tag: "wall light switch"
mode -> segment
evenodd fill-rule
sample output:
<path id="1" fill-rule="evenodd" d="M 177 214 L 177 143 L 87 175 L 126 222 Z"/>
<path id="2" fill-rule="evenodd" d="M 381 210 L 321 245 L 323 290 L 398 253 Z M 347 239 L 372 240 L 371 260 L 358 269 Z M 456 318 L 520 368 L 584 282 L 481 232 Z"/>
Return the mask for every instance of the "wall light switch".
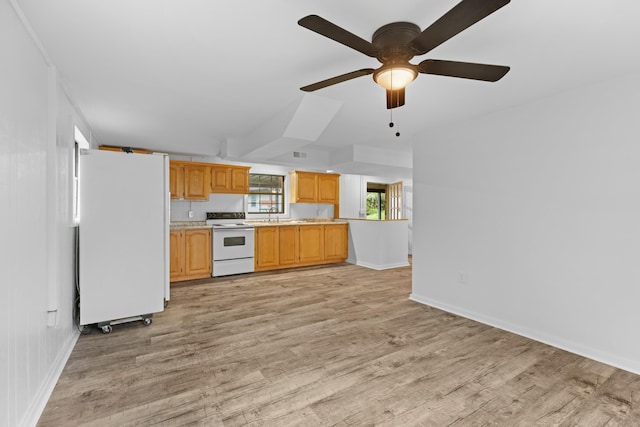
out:
<path id="1" fill-rule="evenodd" d="M 189 218 L 193 218 L 194 216 L 194 212 L 190 210 L 189 212 L 188 210 L 188 216 Z"/>

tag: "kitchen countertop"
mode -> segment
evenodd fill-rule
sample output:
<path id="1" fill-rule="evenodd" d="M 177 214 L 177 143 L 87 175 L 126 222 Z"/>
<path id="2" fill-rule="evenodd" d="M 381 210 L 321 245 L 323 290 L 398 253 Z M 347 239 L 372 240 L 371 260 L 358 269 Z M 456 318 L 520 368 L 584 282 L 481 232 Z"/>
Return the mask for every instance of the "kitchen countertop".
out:
<path id="1" fill-rule="evenodd" d="M 175 221 L 170 223 L 170 230 L 181 229 L 185 229 L 206 228 L 211 228 L 211 225 L 207 225 L 205 221 Z"/>
<path id="2" fill-rule="evenodd" d="M 252 225 L 256 227 L 267 226 L 307 225 L 311 225 L 343 223 L 347 223 L 345 219 L 322 218 L 290 219 L 282 219 L 276 220 L 275 218 L 270 221 L 266 220 L 249 220 L 245 221 L 248 225 Z M 170 230 L 203 228 L 211 228 L 212 226 L 206 224 L 206 221 L 174 221 L 170 223 Z"/>
<path id="3" fill-rule="evenodd" d="M 378 219 L 358 218 L 341 218 L 342 221 L 365 221 L 380 222 L 401 221 L 407 221 L 409 220 L 405 218 L 391 219 Z"/>
<path id="4" fill-rule="evenodd" d="M 299 225 L 308 225 L 331 224 L 342 223 L 346 224 L 346 221 L 330 218 L 309 218 L 305 219 L 278 219 L 280 220 L 272 219 L 271 221 L 265 220 L 249 220 L 245 222 L 256 227 L 267 226 L 276 226 Z"/>

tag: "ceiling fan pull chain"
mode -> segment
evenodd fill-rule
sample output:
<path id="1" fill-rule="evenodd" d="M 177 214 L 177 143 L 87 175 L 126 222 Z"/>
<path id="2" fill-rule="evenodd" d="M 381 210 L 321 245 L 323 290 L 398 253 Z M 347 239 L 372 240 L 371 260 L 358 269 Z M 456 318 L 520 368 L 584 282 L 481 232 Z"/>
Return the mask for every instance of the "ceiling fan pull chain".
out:
<path id="1" fill-rule="evenodd" d="M 394 125 L 393 118 L 393 108 L 391 108 L 390 110 L 389 108 L 390 114 L 390 118 L 389 127 L 392 128 L 393 128 L 395 124 Z M 398 137 L 400 136 L 399 127 L 398 125 L 398 130 L 396 131 L 395 136 Z"/>
<path id="2" fill-rule="evenodd" d="M 392 128 L 394 127 L 393 116 L 393 107 L 391 107 L 390 109 L 389 107 L 390 114 L 390 118 L 389 127 Z M 398 126 L 398 132 L 397 130 L 395 134 L 397 138 L 398 137 L 400 136 L 399 128 Z M 393 81 L 393 68 L 391 71 L 391 81 Z M 393 85 L 391 88 L 391 93 L 394 94 L 396 93 L 393 90 Z M 395 103 L 391 103 L 394 105 L 395 105 Z"/>
<path id="3" fill-rule="evenodd" d="M 393 107 L 389 108 L 389 127 L 392 128 L 393 126 Z M 392 99 L 391 103 L 393 104 L 393 86 L 391 86 L 391 99 Z M 393 83 L 393 67 L 391 70 L 391 80 Z"/>

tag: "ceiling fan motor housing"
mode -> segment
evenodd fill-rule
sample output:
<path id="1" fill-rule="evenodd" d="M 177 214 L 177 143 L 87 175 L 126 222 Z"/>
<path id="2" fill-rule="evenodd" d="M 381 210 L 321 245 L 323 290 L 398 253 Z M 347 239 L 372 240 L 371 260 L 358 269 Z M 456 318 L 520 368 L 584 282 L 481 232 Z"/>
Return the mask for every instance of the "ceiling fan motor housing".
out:
<path id="1" fill-rule="evenodd" d="M 395 22 L 383 26 L 376 30 L 372 37 L 372 44 L 379 49 L 379 54 L 377 58 L 382 64 L 391 63 L 407 63 L 415 54 L 410 44 L 421 32 L 420 28 L 415 24 L 408 22 Z"/>

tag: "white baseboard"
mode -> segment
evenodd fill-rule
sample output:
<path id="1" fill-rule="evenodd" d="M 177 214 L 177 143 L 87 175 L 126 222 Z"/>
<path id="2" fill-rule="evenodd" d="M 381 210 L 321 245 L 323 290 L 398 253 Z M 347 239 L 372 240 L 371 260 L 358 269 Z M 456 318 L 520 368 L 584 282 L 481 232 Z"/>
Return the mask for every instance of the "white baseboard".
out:
<path id="1" fill-rule="evenodd" d="M 74 333 L 71 334 L 52 365 L 44 382 L 31 403 L 20 425 L 25 427 L 30 426 L 36 426 L 39 419 L 42 414 L 60 376 L 71 354 L 80 335 L 78 331 L 74 329 Z"/>
<path id="2" fill-rule="evenodd" d="M 555 336 L 539 331 L 526 328 L 519 325 L 464 309 L 411 293 L 409 299 L 418 303 L 432 307 L 512 333 L 573 353 L 635 374 L 640 375 L 640 361 L 628 359 Z"/>
<path id="3" fill-rule="evenodd" d="M 356 265 L 376 270 L 383 270 L 402 267 L 405 267 L 411 265 L 407 262 L 403 262 L 392 264 L 382 265 L 378 265 L 370 264 L 357 261 Z"/>

